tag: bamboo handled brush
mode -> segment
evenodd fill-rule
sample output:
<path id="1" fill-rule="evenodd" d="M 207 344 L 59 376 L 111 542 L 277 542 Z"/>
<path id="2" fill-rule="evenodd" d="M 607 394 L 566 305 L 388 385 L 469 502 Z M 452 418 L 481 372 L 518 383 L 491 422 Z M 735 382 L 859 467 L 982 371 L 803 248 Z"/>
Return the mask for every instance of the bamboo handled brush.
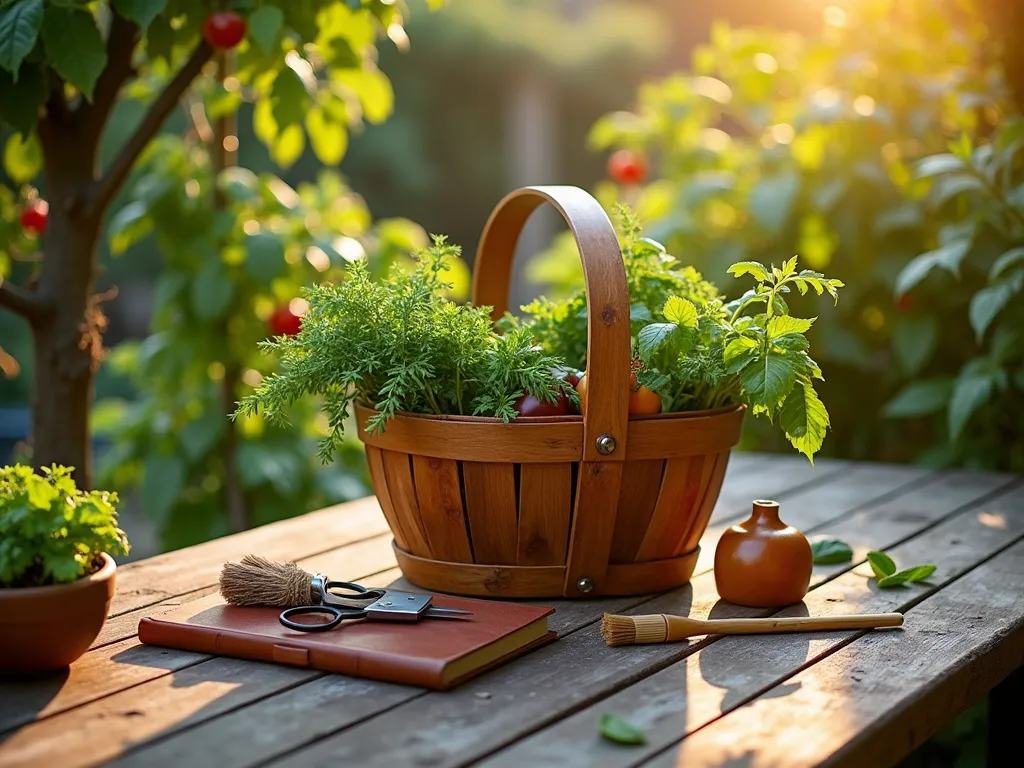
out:
<path id="1" fill-rule="evenodd" d="M 702 620 L 679 616 L 662 614 L 631 616 L 604 614 L 601 626 L 602 635 L 610 646 L 661 643 L 678 641 L 697 635 L 765 634 L 795 632 L 870 629 L 902 626 L 904 617 L 899 612 L 886 614 L 844 615 L 817 617 L 749 618 L 733 619 Z"/>

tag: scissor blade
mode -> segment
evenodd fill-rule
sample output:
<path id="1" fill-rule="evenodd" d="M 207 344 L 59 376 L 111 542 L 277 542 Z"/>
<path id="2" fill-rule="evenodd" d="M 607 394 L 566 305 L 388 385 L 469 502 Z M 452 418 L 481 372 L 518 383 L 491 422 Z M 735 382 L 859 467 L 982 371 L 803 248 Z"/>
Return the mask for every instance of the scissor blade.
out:
<path id="1" fill-rule="evenodd" d="M 461 609 L 436 606 L 430 606 L 422 615 L 434 618 L 460 618 L 474 615 L 471 612 Z"/>

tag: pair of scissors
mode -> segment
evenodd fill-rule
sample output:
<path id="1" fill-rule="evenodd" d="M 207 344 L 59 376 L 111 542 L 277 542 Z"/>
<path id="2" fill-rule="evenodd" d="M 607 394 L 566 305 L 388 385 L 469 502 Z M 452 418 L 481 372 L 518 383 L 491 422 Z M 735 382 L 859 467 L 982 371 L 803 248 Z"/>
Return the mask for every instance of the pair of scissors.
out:
<path id="1" fill-rule="evenodd" d="M 465 618 L 473 614 L 469 611 L 432 605 L 432 595 L 401 592 L 377 588 L 369 589 L 355 583 L 328 580 L 326 576 L 318 574 L 312 578 L 312 591 L 318 600 L 317 604 L 288 608 L 281 613 L 279 619 L 282 625 L 293 630 L 308 632 L 321 632 L 333 629 L 346 620 L 363 619 L 408 622 L 414 622 L 424 618 Z M 297 621 L 292 618 L 305 615 L 329 616 L 329 620 L 313 622 Z M 336 590 L 346 590 L 342 594 Z"/>

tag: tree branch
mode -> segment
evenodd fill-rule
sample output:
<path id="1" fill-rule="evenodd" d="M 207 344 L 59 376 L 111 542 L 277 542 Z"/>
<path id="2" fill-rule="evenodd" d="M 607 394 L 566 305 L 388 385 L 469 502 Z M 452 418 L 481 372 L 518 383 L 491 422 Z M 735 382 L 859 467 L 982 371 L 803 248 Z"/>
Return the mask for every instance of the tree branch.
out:
<path id="1" fill-rule="evenodd" d="M 46 315 L 48 308 L 47 304 L 38 293 L 28 291 L 0 278 L 0 307 L 4 307 L 30 321 L 34 322 Z"/>
<path id="2" fill-rule="evenodd" d="M 89 212 L 98 215 L 107 207 L 128 176 L 134 163 L 176 106 L 181 96 L 201 71 L 203 66 L 213 57 L 214 49 L 203 40 L 193 51 L 189 58 L 152 104 L 133 134 L 125 144 L 104 175 L 92 185 L 87 204 Z"/>
<path id="3" fill-rule="evenodd" d="M 140 31 L 137 25 L 118 15 L 113 16 L 107 43 L 107 64 L 97 81 L 94 90 L 92 103 L 83 102 L 79 109 L 85 132 L 97 143 L 122 86 L 132 73 L 132 58 Z"/>

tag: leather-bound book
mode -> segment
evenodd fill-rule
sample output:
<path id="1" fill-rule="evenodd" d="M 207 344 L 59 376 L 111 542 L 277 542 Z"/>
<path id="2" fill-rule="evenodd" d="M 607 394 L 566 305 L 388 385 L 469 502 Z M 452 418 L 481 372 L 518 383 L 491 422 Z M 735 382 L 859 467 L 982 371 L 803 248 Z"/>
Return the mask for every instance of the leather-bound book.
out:
<path id="1" fill-rule="evenodd" d="M 335 673 L 441 690 L 445 690 L 555 638 L 556 633 L 548 630 L 547 618 L 554 610 L 547 607 L 435 595 L 433 605 L 466 609 L 474 615 L 463 619 L 424 618 L 416 622 L 372 620 L 347 620 L 335 629 L 322 632 L 304 632 L 288 629 L 279 622 L 280 608 L 226 606 L 219 594 L 184 604 L 173 611 L 140 620 L 138 635 L 144 643 L 198 652 L 306 667 Z"/>

